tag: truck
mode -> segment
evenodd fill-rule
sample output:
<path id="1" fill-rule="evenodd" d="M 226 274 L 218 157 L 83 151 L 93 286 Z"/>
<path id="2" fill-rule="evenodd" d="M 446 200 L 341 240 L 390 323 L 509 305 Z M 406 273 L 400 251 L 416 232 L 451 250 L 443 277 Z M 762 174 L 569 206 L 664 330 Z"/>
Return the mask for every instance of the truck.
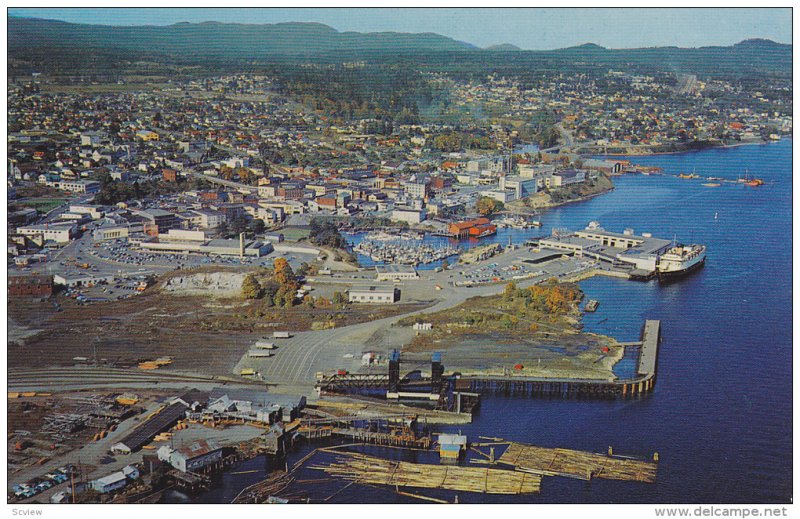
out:
<path id="1" fill-rule="evenodd" d="M 261 358 L 270 357 L 274 355 L 272 351 L 268 350 L 260 349 L 252 349 L 248 351 L 248 358 Z"/>
<path id="2" fill-rule="evenodd" d="M 287 331 L 277 331 L 273 332 L 273 338 L 278 339 L 287 339 L 292 337 L 291 333 Z"/>
<path id="3" fill-rule="evenodd" d="M 254 347 L 257 349 L 263 349 L 270 350 L 275 349 L 275 347 L 274 343 L 266 341 L 267 340 L 257 340 L 255 343 Z"/>

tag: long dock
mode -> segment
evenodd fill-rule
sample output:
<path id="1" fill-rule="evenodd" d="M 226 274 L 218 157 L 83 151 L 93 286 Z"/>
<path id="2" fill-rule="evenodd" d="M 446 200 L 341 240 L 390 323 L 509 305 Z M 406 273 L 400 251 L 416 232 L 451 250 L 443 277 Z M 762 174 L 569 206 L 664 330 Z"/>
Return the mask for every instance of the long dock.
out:
<path id="1" fill-rule="evenodd" d="M 607 399 L 638 397 L 654 390 L 656 380 L 658 351 L 661 339 L 661 324 L 659 320 L 646 320 L 642 329 L 641 340 L 633 343 L 622 343 L 626 346 L 639 346 L 636 375 L 630 378 L 611 380 L 512 376 L 476 375 L 442 378 L 452 384 L 453 394 L 472 392 L 489 394 L 496 393 L 514 396 L 565 398 L 584 398 Z M 329 376 L 317 384 L 318 392 L 337 394 L 358 393 L 365 390 L 389 390 L 392 378 L 389 374 L 348 374 Z M 401 381 L 408 388 L 419 386 L 431 385 L 431 378 L 411 381 Z"/>
<path id="2" fill-rule="evenodd" d="M 608 381 L 604 380 L 536 377 L 502 376 L 463 376 L 455 381 L 455 389 L 459 391 L 471 391 L 481 393 L 497 393 L 514 396 L 573 398 L 590 398 L 611 399 L 625 397 L 641 396 L 653 390 L 656 383 L 658 350 L 661 338 L 659 320 L 647 320 L 643 327 L 641 344 L 635 377 Z"/>

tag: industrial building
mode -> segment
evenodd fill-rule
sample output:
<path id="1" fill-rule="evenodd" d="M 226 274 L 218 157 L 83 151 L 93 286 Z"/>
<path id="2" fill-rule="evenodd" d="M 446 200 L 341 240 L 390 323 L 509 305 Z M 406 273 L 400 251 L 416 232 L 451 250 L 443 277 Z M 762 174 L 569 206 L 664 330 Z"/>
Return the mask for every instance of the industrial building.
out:
<path id="1" fill-rule="evenodd" d="M 388 281 L 414 279 L 419 279 L 419 274 L 413 265 L 394 264 L 387 265 L 380 265 L 376 266 L 376 281 Z"/>
<path id="2" fill-rule="evenodd" d="M 45 275 L 36 275 L 32 276 L 12 276 L 8 277 L 8 296 L 25 296 L 48 297 L 52 295 L 53 289 L 53 277 Z"/>
<path id="3" fill-rule="evenodd" d="M 169 429 L 186 415 L 187 410 L 191 408 L 195 402 L 201 400 L 205 401 L 204 395 L 196 390 L 192 390 L 178 398 L 174 399 L 168 406 L 151 415 L 140 425 L 119 442 L 111 446 L 111 451 L 117 454 L 130 454 L 137 451 L 150 442 L 156 435 Z"/>
<path id="4" fill-rule="evenodd" d="M 181 472 L 195 472 L 218 462 L 222 459 L 223 453 L 222 447 L 212 440 L 198 440 L 189 445 L 175 449 L 165 445 L 159 448 L 157 452 L 159 460 L 166 462 Z"/>
<path id="5" fill-rule="evenodd" d="M 128 482 L 128 478 L 120 471 L 92 481 L 91 484 L 92 489 L 100 493 L 109 493 L 124 488 Z"/>
<path id="6" fill-rule="evenodd" d="M 488 218 L 481 217 L 476 219 L 451 223 L 448 227 L 448 231 L 450 235 L 456 238 L 479 237 L 496 233 L 496 226 L 493 225 Z"/>
<path id="7" fill-rule="evenodd" d="M 376 286 L 369 286 L 365 287 L 354 287 L 347 290 L 350 303 L 369 303 L 384 304 L 397 302 L 400 298 L 400 289 L 395 287 L 387 286 L 388 287 Z"/>
<path id="8" fill-rule="evenodd" d="M 306 396 L 279 394 L 256 390 L 225 388 L 214 388 L 209 397 L 209 402 L 206 412 L 216 413 L 250 421 L 272 424 L 280 421 L 289 422 L 299 417 L 301 410 L 306 406 Z"/>
<path id="9" fill-rule="evenodd" d="M 99 275 L 67 275 L 57 274 L 53 276 L 53 283 L 56 285 L 63 286 L 68 288 L 77 287 L 85 287 L 100 284 L 104 284 L 113 283 L 116 278 L 114 275 L 107 275 L 103 276 Z"/>

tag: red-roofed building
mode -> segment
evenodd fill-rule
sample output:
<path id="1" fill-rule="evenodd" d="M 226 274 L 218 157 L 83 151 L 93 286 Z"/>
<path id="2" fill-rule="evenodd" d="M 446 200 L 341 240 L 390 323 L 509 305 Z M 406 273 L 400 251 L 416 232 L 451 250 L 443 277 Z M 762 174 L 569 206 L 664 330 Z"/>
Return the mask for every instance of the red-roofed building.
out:
<path id="1" fill-rule="evenodd" d="M 467 237 L 472 235 L 476 236 L 481 233 L 479 232 L 473 235 L 471 229 L 476 228 L 483 228 L 484 231 L 489 229 L 485 227 L 488 226 L 495 227 L 491 224 L 489 219 L 481 217 L 476 219 L 465 221 L 451 223 L 448 228 L 448 232 L 454 237 L 461 238 Z"/>

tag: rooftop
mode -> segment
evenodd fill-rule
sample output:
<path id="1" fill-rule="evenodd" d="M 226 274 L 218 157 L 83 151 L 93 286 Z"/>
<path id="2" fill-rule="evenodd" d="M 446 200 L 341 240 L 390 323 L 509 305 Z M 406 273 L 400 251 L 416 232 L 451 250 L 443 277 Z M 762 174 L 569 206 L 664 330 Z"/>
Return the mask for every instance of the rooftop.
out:
<path id="1" fill-rule="evenodd" d="M 349 289 L 348 292 L 364 292 L 384 294 L 394 294 L 396 288 L 392 286 L 354 286 Z"/>
<path id="2" fill-rule="evenodd" d="M 214 440 L 197 440 L 191 444 L 177 449 L 177 452 L 188 458 L 193 458 L 205 455 L 218 450 L 221 448 Z"/>
<path id="3" fill-rule="evenodd" d="M 393 274 L 398 273 L 417 273 L 416 269 L 411 265 L 395 264 L 390 264 L 388 265 L 377 265 L 375 268 L 378 273 L 389 273 Z"/>

